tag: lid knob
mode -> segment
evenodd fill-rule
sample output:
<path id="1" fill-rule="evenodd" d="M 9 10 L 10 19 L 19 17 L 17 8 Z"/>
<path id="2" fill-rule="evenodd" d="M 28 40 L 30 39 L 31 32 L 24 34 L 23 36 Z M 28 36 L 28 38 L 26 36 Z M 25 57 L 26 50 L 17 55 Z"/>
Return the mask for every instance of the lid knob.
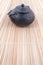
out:
<path id="1" fill-rule="evenodd" d="M 21 7 L 24 7 L 24 4 L 22 4 Z"/>

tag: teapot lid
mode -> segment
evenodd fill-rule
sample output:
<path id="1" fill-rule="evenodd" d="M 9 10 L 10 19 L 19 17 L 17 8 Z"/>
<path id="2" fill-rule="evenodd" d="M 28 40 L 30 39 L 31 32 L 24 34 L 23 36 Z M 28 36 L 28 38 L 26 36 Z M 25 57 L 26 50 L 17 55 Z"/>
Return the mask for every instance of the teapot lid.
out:
<path id="1" fill-rule="evenodd" d="M 22 13 L 20 14 L 25 13 L 29 13 L 30 11 L 30 7 L 28 6 L 24 6 L 26 5 L 22 4 L 18 6 L 16 6 L 15 11 L 15 12 Z"/>

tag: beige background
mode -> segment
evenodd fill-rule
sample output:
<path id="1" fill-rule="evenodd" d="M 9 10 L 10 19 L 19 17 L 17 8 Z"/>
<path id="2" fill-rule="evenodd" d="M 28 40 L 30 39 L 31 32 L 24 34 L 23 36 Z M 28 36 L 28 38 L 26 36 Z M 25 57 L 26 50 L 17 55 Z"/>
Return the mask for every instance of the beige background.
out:
<path id="1" fill-rule="evenodd" d="M 0 0 L 0 65 L 43 65 L 43 0 Z M 20 4 L 21 4 L 24 3 L 27 5 L 29 5 L 34 12 L 35 14 L 35 19 L 33 23 L 27 27 L 22 28 L 18 27 L 12 23 L 10 19 L 7 14 L 8 12 L 16 6 Z"/>

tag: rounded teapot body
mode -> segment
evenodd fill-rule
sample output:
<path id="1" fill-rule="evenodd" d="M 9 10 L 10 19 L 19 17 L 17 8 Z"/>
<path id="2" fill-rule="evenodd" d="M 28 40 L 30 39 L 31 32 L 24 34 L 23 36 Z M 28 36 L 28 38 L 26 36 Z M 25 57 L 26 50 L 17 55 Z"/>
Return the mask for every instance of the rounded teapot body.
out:
<path id="1" fill-rule="evenodd" d="M 22 3 L 22 7 L 19 8 L 19 6 L 14 9 L 12 11 L 9 12 L 9 15 L 11 19 L 16 25 L 21 26 L 21 27 L 26 26 L 28 25 L 34 21 L 34 14 L 33 11 L 28 6 L 25 7 Z M 26 10 L 26 9 L 28 9 Z M 19 9 L 18 8 L 19 8 Z"/>

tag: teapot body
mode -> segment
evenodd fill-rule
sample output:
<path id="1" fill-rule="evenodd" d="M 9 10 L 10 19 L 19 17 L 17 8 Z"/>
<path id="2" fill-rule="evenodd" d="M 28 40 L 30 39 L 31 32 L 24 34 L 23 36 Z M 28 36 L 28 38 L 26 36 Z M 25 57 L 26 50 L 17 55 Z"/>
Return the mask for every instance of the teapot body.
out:
<path id="1" fill-rule="evenodd" d="M 35 17 L 34 18 L 34 14 L 32 10 L 30 8 L 29 12 L 26 12 L 22 11 L 24 12 L 19 12 L 19 13 L 16 11 L 15 11 L 17 8 L 9 12 L 9 15 L 11 19 L 13 22 L 14 23 L 19 26 L 23 27 L 28 25 L 33 22 Z"/>

